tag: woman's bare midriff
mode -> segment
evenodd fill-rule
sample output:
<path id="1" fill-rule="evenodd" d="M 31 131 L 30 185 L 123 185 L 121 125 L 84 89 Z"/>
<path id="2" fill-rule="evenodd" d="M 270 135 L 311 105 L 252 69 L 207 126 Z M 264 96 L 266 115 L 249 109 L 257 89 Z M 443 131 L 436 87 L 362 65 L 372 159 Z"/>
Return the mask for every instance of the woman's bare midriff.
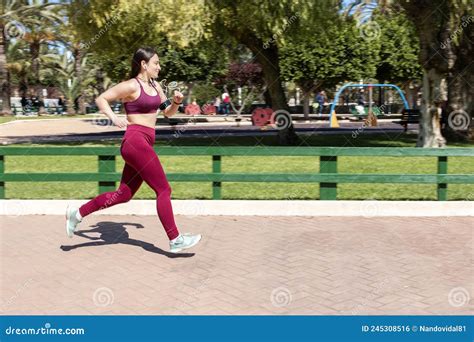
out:
<path id="1" fill-rule="evenodd" d="M 132 124 L 136 124 L 152 128 L 155 128 L 156 124 L 156 122 L 157 114 L 128 114 L 127 117 L 128 122 Z"/>

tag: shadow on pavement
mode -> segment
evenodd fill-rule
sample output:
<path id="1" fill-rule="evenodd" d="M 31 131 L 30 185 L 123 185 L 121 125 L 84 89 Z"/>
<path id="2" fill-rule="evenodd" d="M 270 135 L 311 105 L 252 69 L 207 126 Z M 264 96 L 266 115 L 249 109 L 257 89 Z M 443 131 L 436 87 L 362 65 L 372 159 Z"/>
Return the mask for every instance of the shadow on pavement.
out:
<path id="1" fill-rule="evenodd" d="M 176 254 L 168 252 L 150 243 L 130 238 L 126 228 L 126 226 L 133 226 L 138 229 L 143 228 L 143 225 L 134 223 L 123 222 L 119 223 L 115 222 L 105 221 L 92 226 L 92 229 L 86 230 L 81 230 L 74 233 L 76 235 L 91 240 L 91 242 L 87 242 L 75 245 L 61 245 L 60 248 L 64 251 L 70 251 L 77 248 L 109 245 L 118 244 L 126 244 L 140 247 L 149 252 L 160 254 L 170 258 L 185 257 L 191 257 L 195 255 L 195 253 L 178 253 Z M 86 233 L 97 233 L 101 235 L 98 237 L 90 236 Z"/>

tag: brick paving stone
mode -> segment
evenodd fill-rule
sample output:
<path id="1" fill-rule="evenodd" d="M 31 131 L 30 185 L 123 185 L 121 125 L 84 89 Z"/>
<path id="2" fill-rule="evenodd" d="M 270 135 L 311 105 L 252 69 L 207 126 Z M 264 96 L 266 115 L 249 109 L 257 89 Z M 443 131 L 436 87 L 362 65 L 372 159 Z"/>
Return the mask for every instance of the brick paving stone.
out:
<path id="1" fill-rule="evenodd" d="M 177 255 L 169 254 L 167 237 L 154 216 L 92 216 L 81 222 L 80 230 L 87 230 L 93 227 L 110 232 L 126 229 L 131 240 L 107 245 L 83 245 L 91 240 L 80 236 L 70 239 L 65 236 L 63 216 L 0 216 L 0 314 L 100 314 L 114 314 L 254 315 L 402 315 L 462 315 L 473 314 L 474 302 L 473 261 L 473 219 L 469 217 L 451 217 L 448 224 L 438 218 L 423 217 L 415 218 L 392 217 L 374 218 L 346 217 L 278 217 L 176 216 L 178 226 L 185 230 L 203 233 L 203 241 L 188 253 Z M 457 301 L 464 298 L 463 305 L 449 300 L 449 293 L 457 289 Z M 130 223 L 144 225 L 140 230 Z"/>

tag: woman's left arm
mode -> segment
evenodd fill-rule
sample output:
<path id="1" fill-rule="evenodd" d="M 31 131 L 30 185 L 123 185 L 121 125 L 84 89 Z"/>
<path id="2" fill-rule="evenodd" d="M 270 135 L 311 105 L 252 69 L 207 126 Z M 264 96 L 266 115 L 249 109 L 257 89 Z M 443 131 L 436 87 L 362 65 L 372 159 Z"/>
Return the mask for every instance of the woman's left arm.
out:
<path id="1" fill-rule="evenodd" d="M 162 106 L 161 104 L 160 108 L 162 111 L 164 116 L 169 117 L 173 116 L 178 110 L 178 109 L 181 104 L 184 97 L 182 93 L 176 90 L 174 91 L 174 95 L 172 99 L 173 100 L 168 100 L 162 89 L 160 84 L 158 83 L 157 82 L 158 87 L 158 91 L 162 100 Z M 164 108 L 161 107 L 163 106 Z"/>

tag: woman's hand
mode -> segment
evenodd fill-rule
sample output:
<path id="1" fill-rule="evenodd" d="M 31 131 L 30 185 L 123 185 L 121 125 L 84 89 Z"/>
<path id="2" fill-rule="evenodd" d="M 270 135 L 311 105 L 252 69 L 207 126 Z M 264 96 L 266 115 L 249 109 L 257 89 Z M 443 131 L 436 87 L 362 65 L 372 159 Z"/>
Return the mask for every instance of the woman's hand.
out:
<path id="1" fill-rule="evenodd" d="M 175 90 L 174 93 L 171 105 L 169 105 L 162 111 L 164 116 L 169 118 L 170 117 L 174 115 L 177 111 L 183 100 L 184 96 L 180 91 Z M 167 100 L 166 102 L 168 103 L 171 101 Z"/>
<path id="2" fill-rule="evenodd" d="M 174 91 L 173 102 L 176 104 L 181 104 L 183 100 L 184 96 L 182 93 L 176 90 Z"/>
<path id="3" fill-rule="evenodd" d="M 126 118 L 118 117 L 114 117 L 112 120 L 112 121 L 114 125 L 119 127 L 120 128 L 125 128 L 129 124 L 127 119 Z"/>

